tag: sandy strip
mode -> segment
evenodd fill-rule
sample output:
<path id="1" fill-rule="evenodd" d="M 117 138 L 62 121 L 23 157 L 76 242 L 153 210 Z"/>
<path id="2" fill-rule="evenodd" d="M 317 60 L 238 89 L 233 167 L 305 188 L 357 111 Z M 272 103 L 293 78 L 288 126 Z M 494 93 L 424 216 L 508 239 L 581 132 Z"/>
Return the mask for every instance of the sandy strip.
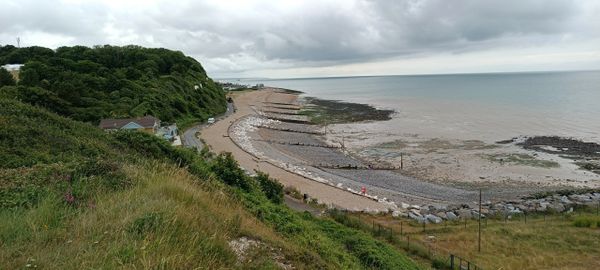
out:
<path id="1" fill-rule="evenodd" d="M 256 169 L 267 173 L 272 177 L 280 181 L 283 185 L 295 187 L 302 193 L 306 193 L 310 196 L 316 198 L 322 203 L 335 205 L 336 207 L 354 210 L 371 209 L 385 210 L 387 206 L 367 198 L 350 193 L 328 185 L 316 182 L 292 173 L 266 162 L 258 160 L 238 147 L 228 136 L 228 128 L 235 121 L 241 118 L 252 114 L 256 114 L 258 107 L 262 106 L 266 101 L 286 103 L 294 103 L 298 96 L 277 92 L 271 89 L 239 93 L 234 95 L 233 98 L 237 108 L 236 112 L 225 119 L 203 129 L 200 137 L 209 145 L 212 151 L 217 153 L 224 152 L 231 152 L 242 167 L 250 171 Z"/>

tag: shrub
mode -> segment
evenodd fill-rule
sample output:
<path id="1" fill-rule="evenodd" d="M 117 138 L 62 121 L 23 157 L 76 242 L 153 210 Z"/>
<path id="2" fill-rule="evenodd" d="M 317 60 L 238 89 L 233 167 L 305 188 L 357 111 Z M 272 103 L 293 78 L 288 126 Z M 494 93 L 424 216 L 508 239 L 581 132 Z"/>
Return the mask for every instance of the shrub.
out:
<path id="1" fill-rule="evenodd" d="M 600 217 L 584 216 L 578 216 L 580 217 L 576 217 L 572 224 L 576 227 L 588 228 L 593 227 L 600 227 Z"/>
<path id="2" fill-rule="evenodd" d="M 283 203 L 283 195 L 284 197 L 283 189 L 283 185 L 274 179 L 270 178 L 268 174 L 256 170 L 257 174 L 255 178 L 258 182 L 261 189 L 268 199 L 277 204 Z"/>
<path id="3" fill-rule="evenodd" d="M 246 191 L 253 191 L 253 186 L 249 177 L 246 176 L 243 170 L 239 167 L 237 162 L 230 153 L 221 153 L 213 160 L 210 167 L 213 172 L 217 175 L 217 177 L 227 184 L 236 187 L 238 187 Z"/>

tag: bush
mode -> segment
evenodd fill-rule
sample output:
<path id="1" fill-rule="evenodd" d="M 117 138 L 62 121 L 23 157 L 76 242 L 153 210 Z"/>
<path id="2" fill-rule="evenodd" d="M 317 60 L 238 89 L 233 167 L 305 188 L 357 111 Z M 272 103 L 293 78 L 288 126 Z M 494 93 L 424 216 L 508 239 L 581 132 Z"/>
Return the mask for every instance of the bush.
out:
<path id="1" fill-rule="evenodd" d="M 600 227 L 600 217 L 584 216 L 578 216 L 580 217 L 576 217 L 572 224 L 576 227 L 587 228 Z"/>
<path id="2" fill-rule="evenodd" d="M 283 198 L 284 194 L 283 189 L 283 185 L 274 179 L 270 178 L 268 174 L 256 170 L 257 174 L 255 178 L 258 182 L 261 189 L 268 199 L 277 204 L 283 203 Z"/>
<path id="3" fill-rule="evenodd" d="M 251 178 L 246 176 L 244 172 L 238 165 L 237 161 L 233 157 L 231 153 L 220 153 L 212 162 L 210 168 L 216 175 L 220 179 L 227 184 L 231 186 L 238 187 L 246 191 L 253 191 L 254 187 L 250 180 Z"/>

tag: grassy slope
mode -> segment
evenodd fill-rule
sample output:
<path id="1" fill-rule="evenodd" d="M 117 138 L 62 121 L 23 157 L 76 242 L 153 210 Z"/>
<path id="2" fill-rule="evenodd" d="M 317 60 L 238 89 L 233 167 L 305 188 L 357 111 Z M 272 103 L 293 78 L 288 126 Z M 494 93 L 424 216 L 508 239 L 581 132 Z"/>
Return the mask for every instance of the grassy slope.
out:
<path id="1" fill-rule="evenodd" d="M 407 219 L 396 219 L 386 216 L 377 216 L 361 215 L 360 219 L 355 216 L 342 218 L 347 222 L 357 224 L 361 221 L 363 230 L 370 231 L 373 223 L 383 225 L 387 228 L 392 228 L 395 233 L 396 246 L 407 249 L 406 235 L 410 235 L 411 243 L 411 252 L 431 259 L 428 251 L 432 249 L 437 259 L 447 263 L 449 259 L 448 254 L 452 253 L 473 262 L 484 269 L 598 269 L 600 265 L 600 217 L 596 215 L 596 208 L 592 207 L 587 209 L 580 209 L 571 214 L 542 215 L 528 216 L 526 223 L 523 216 L 514 218 L 508 221 L 493 219 L 482 225 L 482 253 L 477 252 L 478 223 L 474 220 L 469 220 L 465 229 L 464 222 L 440 224 L 427 224 L 424 232 L 422 225 Z M 388 238 L 389 231 L 382 233 L 382 238 Z M 596 221 L 591 226 L 586 223 L 587 220 Z M 404 236 L 400 237 L 401 223 Z M 433 241 L 429 240 L 431 236 L 435 237 Z"/>
<path id="2" fill-rule="evenodd" d="M 293 211 L 282 205 L 272 203 L 252 184 L 246 189 L 225 185 L 213 171 L 216 165 L 184 150 L 176 150 L 154 137 L 136 133 L 105 134 L 89 125 L 70 120 L 20 102 L 0 98 L 0 153 L 3 161 L 0 165 L 0 269 L 24 268 L 27 264 L 49 269 L 100 268 L 144 268 L 187 269 L 200 266 L 210 269 L 221 268 L 276 268 L 276 261 L 288 263 L 299 269 L 418 269 L 417 265 L 396 249 L 359 231 L 345 227 L 327 218 L 319 219 Z M 242 236 L 260 240 L 263 246 L 252 251 L 244 262 L 239 263 L 226 242 Z M 237 167 L 228 167 L 221 170 L 239 172 Z M 238 180 L 253 183 L 253 178 L 246 177 Z"/>

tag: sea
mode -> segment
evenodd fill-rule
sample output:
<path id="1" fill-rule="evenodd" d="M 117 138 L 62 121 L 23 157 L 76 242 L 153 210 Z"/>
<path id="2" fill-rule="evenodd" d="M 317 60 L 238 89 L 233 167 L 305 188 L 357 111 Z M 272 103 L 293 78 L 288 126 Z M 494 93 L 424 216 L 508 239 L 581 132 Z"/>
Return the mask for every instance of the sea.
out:
<path id="1" fill-rule="evenodd" d="M 344 128 L 378 132 L 377 141 L 385 141 L 386 137 L 396 134 L 426 138 L 439 138 L 493 142 L 521 136 L 553 136 L 570 137 L 600 143 L 600 71 L 571 71 L 569 72 L 540 72 L 427 75 L 374 76 L 289 79 L 245 79 L 227 80 L 236 83 L 253 85 L 261 83 L 265 85 L 302 91 L 304 96 L 326 99 L 369 104 L 378 108 L 394 109 L 392 120 L 347 125 Z M 365 144 L 377 143 L 371 140 Z"/>

